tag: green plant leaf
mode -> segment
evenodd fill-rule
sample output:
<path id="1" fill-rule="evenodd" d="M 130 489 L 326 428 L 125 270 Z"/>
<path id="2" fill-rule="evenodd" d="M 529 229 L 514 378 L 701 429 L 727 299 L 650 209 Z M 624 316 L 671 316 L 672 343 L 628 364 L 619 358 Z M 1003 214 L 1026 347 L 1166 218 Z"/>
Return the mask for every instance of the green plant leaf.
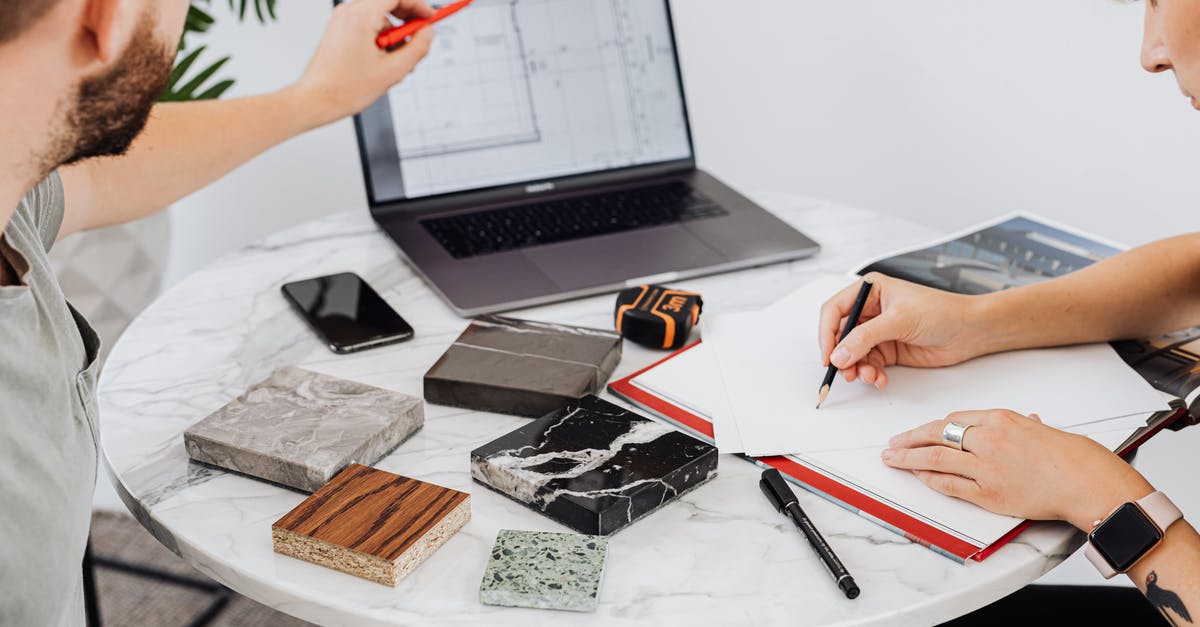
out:
<path id="1" fill-rule="evenodd" d="M 220 59 L 199 73 L 179 90 L 181 94 L 190 99 L 192 98 L 196 91 L 229 61 L 231 57 L 227 56 Z"/>
<path id="2" fill-rule="evenodd" d="M 275 10 L 276 0 L 253 0 L 254 9 L 257 19 L 264 24 L 271 20 L 276 20 L 276 15 Z M 239 20 L 244 20 L 251 0 L 228 0 L 229 9 L 238 15 Z"/>
<path id="3" fill-rule="evenodd" d="M 180 83 L 185 80 L 185 76 L 207 47 L 201 47 L 185 55 L 184 59 L 178 63 L 172 72 L 165 90 L 158 100 L 162 102 L 179 102 L 210 99 L 218 97 L 223 94 L 234 84 L 233 80 L 226 79 L 206 88 L 205 84 L 230 60 L 229 56 L 223 57 L 209 65 L 181 86 Z"/>
<path id="4" fill-rule="evenodd" d="M 227 90 L 235 84 L 235 81 L 231 79 L 226 79 L 218 83 L 195 97 L 195 100 L 207 100 L 219 98 Z"/>
<path id="5" fill-rule="evenodd" d="M 206 45 L 201 47 L 189 53 L 177 62 L 173 68 L 169 76 L 168 83 L 169 88 L 177 84 L 184 74 L 185 75 L 200 55 L 206 50 Z"/>
<path id="6" fill-rule="evenodd" d="M 185 22 L 183 31 L 181 35 L 178 49 L 182 50 L 187 48 L 187 40 L 189 35 L 194 34 L 203 34 L 208 32 L 215 22 L 215 19 L 208 13 L 194 4 L 191 4 Z"/>
<path id="7" fill-rule="evenodd" d="M 160 101 L 172 102 L 218 98 L 234 85 L 233 79 L 221 80 L 211 85 L 206 86 L 231 58 L 226 56 L 209 65 L 185 84 L 180 85 L 207 48 L 203 45 L 192 50 L 189 44 L 189 36 L 208 34 L 216 22 L 211 12 L 212 0 L 191 0 L 179 44 L 177 58 Z M 277 19 L 277 0 L 226 0 L 229 8 L 241 21 L 245 19 L 251 1 L 258 20 L 263 24 Z"/>
<path id="8" fill-rule="evenodd" d="M 215 22 L 215 18 L 209 13 L 194 4 L 189 6 L 189 10 L 185 20 L 184 31 L 186 33 L 190 32 L 201 33 L 207 32 Z"/>

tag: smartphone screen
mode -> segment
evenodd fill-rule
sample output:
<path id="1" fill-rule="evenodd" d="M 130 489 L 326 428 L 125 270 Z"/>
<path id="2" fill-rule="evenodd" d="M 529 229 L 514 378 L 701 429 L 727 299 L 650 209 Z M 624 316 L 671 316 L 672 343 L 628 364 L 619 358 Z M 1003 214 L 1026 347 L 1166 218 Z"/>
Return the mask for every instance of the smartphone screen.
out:
<path id="1" fill-rule="evenodd" d="M 285 284 L 282 289 L 285 296 L 307 320 L 309 324 L 326 342 L 334 352 L 347 353 L 411 339 L 414 333 L 412 327 L 393 309 L 360 277 L 350 272 Z"/>

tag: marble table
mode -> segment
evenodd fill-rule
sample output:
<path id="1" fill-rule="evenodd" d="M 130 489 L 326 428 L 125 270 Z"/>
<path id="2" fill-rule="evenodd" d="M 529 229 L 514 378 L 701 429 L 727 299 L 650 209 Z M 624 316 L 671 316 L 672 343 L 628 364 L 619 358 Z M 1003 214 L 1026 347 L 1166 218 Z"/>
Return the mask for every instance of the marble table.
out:
<path id="1" fill-rule="evenodd" d="M 398 256 L 391 242 L 377 231 L 363 210 L 297 226 L 220 260 L 172 288 L 139 317 L 115 346 L 101 378 L 100 392 L 104 458 L 121 498 L 147 530 L 191 565 L 228 587 L 284 612 L 318 623 L 340 625 L 823 625 L 830 624 L 931 625 L 968 612 L 1013 592 L 1052 568 L 1081 546 L 1082 536 L 1062 524 L 1039 523 L 983 563 L 957 564 L 811 494 L 800 492 L 801 503 L 854 574 L 863 591 L 858 600 L 845 600 L 788 520 L 773 511 L 757 488 L 758 468 L 734 456 L 721 456 L 718 477 L 610 538 L 606 572 L 594 615 L 480 605 L 479 586 L 498 530 L 567 531 L 561 526 L 470 480 L 470 450 L 523 424 L 528 419 L 427 405 L 426 426 L 376 467 L 473 494 L 473 517 L 467 526 L 395 589 L 272 553 L 271 524 L 305 498 L 297 492 L 188 462 L 182 435 L 185 429 L 282 366 L 293 365 L 419 396 L 422 376 L 466 326 Z M 870 211 L 764 192 L 755 198 L 824 245 L 823 252 L 812 259 L 679 283 L 704 295 L 707 313 L 762 307 L 821 272 L 843 272 L 872 255 L 936 236 L 930 229 Z M 413 341 L 351 356 L 334 356 L 312 335 L 278 292 L 284 282 L 350 270 L 366 278 L 417 330 Z M 518 317 L 608 328 L 611 324 L 612 296 L 602 296 L 515 312 Z M 624 376 L 662 356 L 628 343 L 616 376 Z"/>

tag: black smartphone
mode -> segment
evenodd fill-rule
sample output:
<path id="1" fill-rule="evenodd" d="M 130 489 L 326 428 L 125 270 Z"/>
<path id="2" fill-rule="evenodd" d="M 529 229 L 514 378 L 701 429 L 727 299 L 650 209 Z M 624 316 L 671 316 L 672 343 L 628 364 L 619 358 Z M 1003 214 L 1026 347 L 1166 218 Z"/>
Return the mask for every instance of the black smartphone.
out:
<path id="1" fill-rule="evenodd" d="M 409 340 L 414 336 L 414 330 L 395 310 L 391 308 L 373 288 L 354 273 L 342 273 L 287 284 L 282 287 L 283 294 L 334 352 L 344 354 Z"/>

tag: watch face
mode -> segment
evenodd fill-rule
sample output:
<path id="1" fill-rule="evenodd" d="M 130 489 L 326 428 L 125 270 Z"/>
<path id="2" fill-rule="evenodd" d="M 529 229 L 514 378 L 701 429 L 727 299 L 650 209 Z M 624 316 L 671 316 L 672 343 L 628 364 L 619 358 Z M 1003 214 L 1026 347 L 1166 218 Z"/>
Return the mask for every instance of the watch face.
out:
<path id="1" fill-rule="evenodd" d="M 1134 503 L 1125 503 L 1106 520 L 1089 534 L 1089 538 L 1097 550 L 1113 568 L 1119 572 L 1123 572 L 1129 569 L 1161 540 L 1163 534 L 1146 515 Z"/>

